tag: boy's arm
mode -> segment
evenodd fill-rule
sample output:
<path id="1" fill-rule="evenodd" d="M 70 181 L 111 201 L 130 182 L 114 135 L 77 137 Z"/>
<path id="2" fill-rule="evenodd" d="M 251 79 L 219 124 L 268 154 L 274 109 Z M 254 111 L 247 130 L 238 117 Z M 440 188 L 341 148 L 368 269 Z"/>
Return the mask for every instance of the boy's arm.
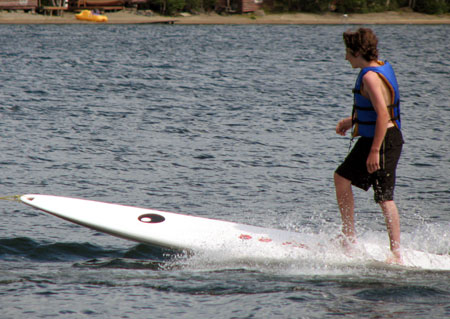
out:
<path id="1" fill-rule="evenodd" d="M 352 118 L 351 116 L 340 120 L 337 125 L 336 128 L 336 133 L 342 136 L 345 136 L 346 131 L 352 127 Z"/>

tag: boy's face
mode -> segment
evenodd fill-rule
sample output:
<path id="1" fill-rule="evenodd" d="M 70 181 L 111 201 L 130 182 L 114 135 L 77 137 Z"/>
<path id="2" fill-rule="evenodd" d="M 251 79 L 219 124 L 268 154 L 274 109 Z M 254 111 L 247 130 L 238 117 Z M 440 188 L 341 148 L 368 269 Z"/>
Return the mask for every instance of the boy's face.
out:
<path id="1" fill-rule="evenodd" d="M 356 61 L 357 55 L 355 56 L 349 48 L 346 48 L 346 54 L 345 59 L 350 62 L 351 66 L 354 68 L 356 68 Z"/>

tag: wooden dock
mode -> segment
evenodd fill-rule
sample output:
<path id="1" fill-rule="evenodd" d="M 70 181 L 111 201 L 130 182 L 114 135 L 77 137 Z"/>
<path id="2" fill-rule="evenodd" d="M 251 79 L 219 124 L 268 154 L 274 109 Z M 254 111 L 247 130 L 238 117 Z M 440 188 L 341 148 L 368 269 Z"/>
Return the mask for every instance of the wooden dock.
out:
<path id="1" fill-rule="evenodd" d="M 64 24 L 68 25 L 73 24 L 93 24 L 112 25 L 141 24 L 174 24 L 177 20 L 128 20 L 130 21 L 123 20 L 117 21 L 99 22 L 95 22 L 78 20 L 74 18 L 69 20 L 59 16 L 47 16 L 43 19 L 31 19 L 27 18 L 9 19 L 2 19 L 0 16 L 0 25 L 11 24 L 35 25 L 42 24 L 62 25 Z"/>
<path id="2" fill-rule="evenodd" d="M 51 16 L 53 15 L 58 16 L 62 16 L 64 11 L 67 11 L 67 8 L 65 7 L 46 6 L 45 6 L 42 7 L 42 8 L 44 15 L 48 15 Z"/>

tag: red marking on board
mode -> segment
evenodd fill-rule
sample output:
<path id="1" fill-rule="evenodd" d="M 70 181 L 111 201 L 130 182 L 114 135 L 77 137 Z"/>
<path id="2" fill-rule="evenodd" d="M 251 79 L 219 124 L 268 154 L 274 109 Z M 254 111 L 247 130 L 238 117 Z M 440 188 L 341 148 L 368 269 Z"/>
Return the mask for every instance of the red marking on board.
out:
<path id="1" fill-rule="evenodd" d="M 283 242 L 282 245 L 292 245 L 293 247 L 300 248 L 308 249 L 309 247 L 306 245 L 301 243 L 293 242 Z"/>
<path id="2" fill-rule="evenodd" d="M 269 238 L 260 237 L 262 238 L 259 238 L 259 241 L 262 242 L 270 242 L 273 240 Z"/>
<path id="3" fill-rule="evenodd" d="M 252 236 L 244 234 L 242 234 L 238 237 L 241 239 L 246 240 L 252 239 Z"/>

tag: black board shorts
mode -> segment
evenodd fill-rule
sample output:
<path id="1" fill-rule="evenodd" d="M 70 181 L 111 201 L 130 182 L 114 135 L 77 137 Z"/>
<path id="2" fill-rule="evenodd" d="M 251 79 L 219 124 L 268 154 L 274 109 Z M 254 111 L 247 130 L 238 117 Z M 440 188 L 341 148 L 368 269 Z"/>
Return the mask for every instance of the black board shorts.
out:
<path id="1" fill-rule="evenodd" d="M 360 137 L 351 151 L 347 156 L 343 163 L 334 171 L 340 176 L 350 180 L 353 185 L 366 191 L 371 187 L 374 189 L 374 198 L 377 203 L 393 200 L 394 194 L 396 171 L 397 164 L 402 150 L 403 143 L 404 143 L 401 131 L 397 127 L 392 127 L 387 130 L 384 141 L 381 147 L 380 154 L 380 165 L 381 169 L 371 174 L 367 170 L 366 162 L 373 142 L 373 138 Z"/>

